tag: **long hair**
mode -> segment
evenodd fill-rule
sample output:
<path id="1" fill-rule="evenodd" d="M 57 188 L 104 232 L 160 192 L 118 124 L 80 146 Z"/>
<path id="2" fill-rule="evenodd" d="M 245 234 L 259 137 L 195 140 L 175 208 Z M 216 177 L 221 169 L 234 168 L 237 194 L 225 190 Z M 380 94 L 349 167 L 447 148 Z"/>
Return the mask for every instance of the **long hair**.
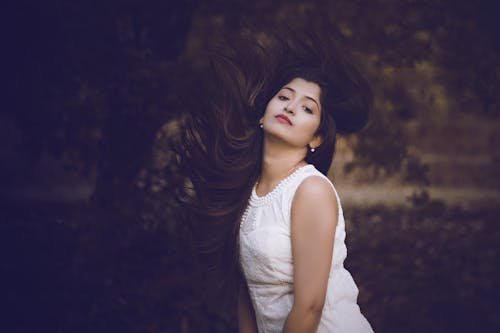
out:
<path id="1" fill-rule="evenodd" d="M 236 295 L 236 288 L 241 276 L 238 257 L 238 235 L 241 216 L 246 206 L 253 186 L 261 171 L 263 136 L 258 124 L 270 99 L 286 84 L 297 77 L 317 83 L 321 89 L 320 97 L 322 108 L 320 124 L 316 134 L 321 135 L 323 142 L 314 153 L 308 152 L 305 160 L 326 175 L 334 154 L 336 134 L 356 131 L 366 124 L 371 103 L 371 95 L 367 84 L 358 72 L 340 56 L 331 40 L 309 33 L 288 32 L 241 37 L 231 41 L 229 49 L 224 53 L 211 54 L 208 75 L 201 76 L 208 80 L 203 84 L 198 80 L 191 90 L 199 92 L 196 98 L 189 98 L 197 104 L 190 107 L 184 119 L 178 140 L 173 147 L 177 155 L 178 167 L 184 178 L 178 194 L 186 208 L 184 217 L 189 223 L 199 250 L 200 261 L 209 265 L 209 270 L 220 283 L 220 288 L 211 289 L 216 293 L 226 291 L 230 295 Z"/>

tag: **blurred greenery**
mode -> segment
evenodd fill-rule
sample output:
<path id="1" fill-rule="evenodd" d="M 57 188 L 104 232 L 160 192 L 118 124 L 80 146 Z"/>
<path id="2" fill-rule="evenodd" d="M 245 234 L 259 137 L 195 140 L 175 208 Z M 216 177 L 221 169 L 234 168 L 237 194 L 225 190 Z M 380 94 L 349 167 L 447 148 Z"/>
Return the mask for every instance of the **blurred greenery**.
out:
<path id="1" fill-rule="evenodd" d="M 202 68 L 205 60 L 199 53 L 221 43 L 225 35 L 238 32 L 263 33 L 272 25 L 292 24 L 308 30 L 309 26 L 334 36 L 350 59 L 363 70 L 377 97 L 370 125 L 359 135 L 344 138 L 354 157 L 343 168 L 365 183 L 399 174 L 401 183 L 419 186 L 405 206 L 346 207 L 349 256 L 346 263 L 359 286 L 361 308 L 377 332 L 497 332 L 500 328 L 500 318 L 496 312 L 499 295 L 498 243 L 500 239 L 497 202 L 463 208 L 431 198 L 426 188 L 440 179 L 453 187 L 462 169 L 453 164 L 437 172 L 421 152 L 468 159 L 476 152 L 487 155 L 488 164 L 469 182 L 498 189 L 500 182 L 498 171 L 500 141 L 486 131 L 476 131 L 475 123 L 498 124 L 500 77 L 498 22 L 496 1 L 397 1 L 393 0 L 285 1 L 165 1 L 155 0 L 89 1 L 51 0 L 40 3 L 25 0 L 7 3 L 3 12 L 5 96 L 0 124 L 2 136 L 0 175 L 2 186 L 1 225 L 3 293 L 8 309 L 5 331 L 102 332 L 235 332 L 234 310 L 215 309 L 202 301 L 199 286 L 205 275 L 198 270 L 187 227 L 177 222 L 178 210 L 172 192 L 178 176 L 172 167 L 168 141 L 175 133 L 175 122 L 185 112 L 178 96 L 184 81 L 199 79 L 178 64 Z M 87 196 L 62 174 L 91 186 L 91 195 Z M 445 132 L 464 118 L 471 130 Z M 56 160 L 62 171 L 52 171 L 46 160 Z M 34 197 L 29 190 L 34 186 L 44 186 Z M 58 185 L 68 190 L 51 194 Z"/>

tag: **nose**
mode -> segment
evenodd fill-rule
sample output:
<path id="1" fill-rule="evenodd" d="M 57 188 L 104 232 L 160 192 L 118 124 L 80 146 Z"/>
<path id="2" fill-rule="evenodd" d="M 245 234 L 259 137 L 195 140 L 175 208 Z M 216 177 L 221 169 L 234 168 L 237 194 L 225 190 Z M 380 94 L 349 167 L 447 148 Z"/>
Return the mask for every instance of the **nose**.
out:
<path id="1" fill-rule="evenodd" d="M 290 103 L 285 106 L 284 110 L 288 113 L 294 114 L 295 112 L 295 105 L 292 103 Z"/>

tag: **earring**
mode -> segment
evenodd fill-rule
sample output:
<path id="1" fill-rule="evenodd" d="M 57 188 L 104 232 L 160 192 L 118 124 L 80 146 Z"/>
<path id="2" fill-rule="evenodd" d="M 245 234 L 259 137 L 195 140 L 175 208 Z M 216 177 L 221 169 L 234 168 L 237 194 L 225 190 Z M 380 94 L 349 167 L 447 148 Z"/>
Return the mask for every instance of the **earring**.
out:
<path id="1" fill-rule="evenodd" d="M 262 123 L 260 123 L 259 126 L 261 129 L 264 127 Z"/>
<path id="2" fill-rule="evenodd" d="M 310 148 L 310 152 L 313 153 L 315 152 L 315 148 Z"/>

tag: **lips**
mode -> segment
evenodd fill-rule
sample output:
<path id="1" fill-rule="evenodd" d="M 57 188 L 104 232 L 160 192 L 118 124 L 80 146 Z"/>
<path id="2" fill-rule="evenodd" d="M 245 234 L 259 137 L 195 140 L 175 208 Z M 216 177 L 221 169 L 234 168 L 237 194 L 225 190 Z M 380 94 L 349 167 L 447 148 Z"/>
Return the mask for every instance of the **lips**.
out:
<path id="1" fill-rule="evenodd" d="M 279 115 L 278 115 L 274 118 L 278 119 L 278 121 L 285 123 L 289 124 L 287 125 L 292 125 L 292 124 L 291 120 L 286 116 L 281 114 Z"/>

